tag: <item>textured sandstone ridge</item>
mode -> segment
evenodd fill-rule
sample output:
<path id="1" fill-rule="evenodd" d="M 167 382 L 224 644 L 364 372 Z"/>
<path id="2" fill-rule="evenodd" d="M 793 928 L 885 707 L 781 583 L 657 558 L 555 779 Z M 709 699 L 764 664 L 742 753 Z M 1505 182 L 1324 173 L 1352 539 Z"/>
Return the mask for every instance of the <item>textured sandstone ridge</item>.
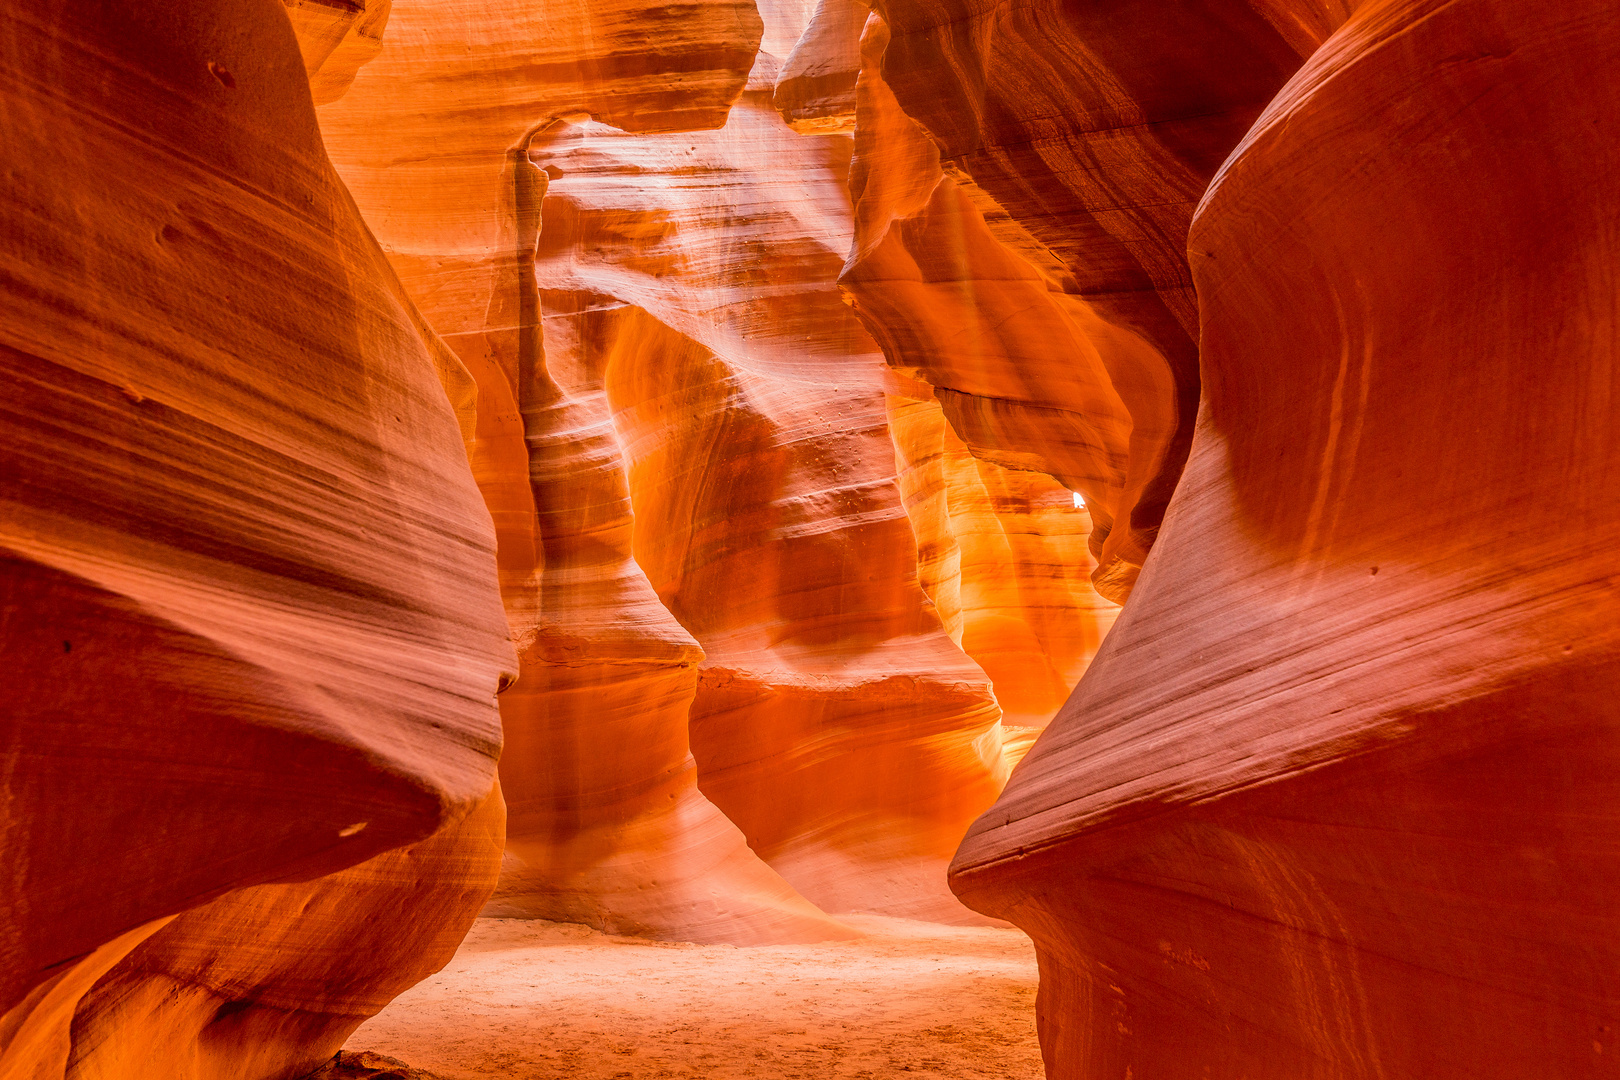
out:
<path id="1" fill-rule="evenodd" d="M 452 397 L 470 420 L 470 379 L 410 305 L 324 155 L 297 41 L 275 0 L 102 4 L 19 1 L 0 10 L 1 140 L 7 148 L 5 257 L 0 260 L 0 667 L 7 671 L 1 712 L 0 1077 L 271 1077 L 314 1067 L 391 994 L 442 962 L 492 885 L 502 805 L 491 789 L 500 737 L 493 695 L 512 658 L 492 577 L 494 536 L 468 471 Z M 350 950 L 356 929 L 408 897 L 422 912 L 412 930 L 382 933 L 364 956 Z"/>
<path id="2" fill-rule="evenodd" d="M 900 489 L 919 544 L 919 576 L 953 640 L 979 663 L 991 680 L 1006 723 L 1043 727 L 1069 696 L 1119 610 L 1097 595 L 1088 578 L 1093 565 L 1086 548 L 1091 529 L 1089 513 L 1073 505 L 1071 492 L 1043 473 L 1006 469 L 973 455 L 952 429 L 937 401 L 891 393 L 887 399 L 891 435 L 896 447 Z"/>
<path id="3" fill-rule="evenodd" d="M 875 910 L 958 920 L 968 914 L 944 891 L 941 867 L 969 819 L 995 795 L 1003 775 L 998 712 L 981 670 L 955 646 L 918 583 L 916 543 L 900 497 L 886 413 L 883 358 L 839 296 L 835 280 L 850 240 L 847 137 L 794 134 L 772 107 L 769 83 L 739 100 L 721 131 L 634 136 L 591 121 L 559 125 L 534 138 L 528 156 L 549 175 L 535 271 L 545 320 L 546 363 L 579 410 L 574 432 L 610 415 L 633 516 L 633 553 L 657 597 L 703 649 L 689 727 L 701 790 L 740 827 L 750 846 L 808 898 L 830 911 Z M 600 498 L 600 527 L 626 520 L 610 499 Z"/>
<path id="4" fill-rule="evenodd" d="M 362 1021 L 450 960 L 495 885 L 502 846 L 504 807 L 497 791 L 458 825 L 440 831 L 421 844 L 384 853 L 360 865 L 305 883 L 248 887 L 182 914 L 140 944 L 85 995 L 74 1013 L 67 1077 L 118 1080 L 128 1077 L 224 1078 L 301 1075 L 335 1052 Z"/>
<path id="5" fill-rule="evenodd" d="M 840 279 L 845 291 L 895 367 L 927 385 L 959 438 L 981 459 L 1009 469 L 1050 474 L 1084 495 L 1097 524 L 1090 542 L 1102 560 L 1097 586 L 1110 598 L 1120 599 L 1142 555 L 1129 529 L 1115 530 L 1116 517 L 1126 515 L 1176 432 L 1175 388 L 1151 344 L 1100 319 L 1091 302 L 1074 294 L 1055 258 L 1027 243 L 1003 243 L 1011 224 L 993 230 L 968 190 L 944 174 L 936 145 L 902 110 L 880 73 L 890 34 L 883 20 L 873 15 L 863 35 L 852 189 L 856 201 L 855 244 Z"/>
<path id="6" fill-rule="evenodd" d="M 1184 252 L 1191 210 L 1221 162 L 1274 93 L 1325 33 L 1323 12 L 1286 10 L 1277 2 L 1151 0 L 1069 4 L 1053 0 L 877 0 L 874 6 L 893 34 L 863 66 L 862 107 L 887 114 L 893 100 L 935 143 L 950 183 L 934 183 L 931 166 L 916 162 L 885 182 L 885 161 L 903 140 L 890 135 L 861 156 L 873 158 L 861 200 L 861 243 L 846 279 L 891 359 L 952 394 L 940 397 L 964 441 L 991 460 L 1050 472 L 1085 494 L 1096 515 L 1097 585 L 1106 597 L 1123 601 L 1151 544 L 1184 462 L 1198 401 L 1197 308 Z M 949 331 L 960 324 L 974 330 L 959 339 Z"/>
<path id="7" fill-rule="evenodd" d="M 509 735 L 504 768 L 524 794 L 513 801 L 504 877 L 491 914 L 536 915 L 597 926 L 611 932 L 741 943 L 824 939 L 850 936 L 756 860 L 739 829 L 699 793 L 686 730 L 703 650 L 662 604 L 632 555 L 632 507 L 603 377 L 611 359 L 619 312 L 600 313 L 587 305 L 581 311 L 546 310 L 546 348 L 520 389 L 540 543 L 545 553 L 535 640 L 525 652 L 524 676 L 502 702 Z"/>
<path id="8" fill-rule="evenodd" d="M 503 595 L 520 651 L 520 679 L 502 700 L 508 741 L 501 772 L 510 809 L 506 874 L 493 911 L 588 923 L 609 930 L 706 941 L 816 940 L 847 935 L 751 853 L 741 832 L 698 791 L 686 726 L 702 650 L 660 602 L 631 556 L 629 502 L 601 382 L 587 364 L 554 358 L 542 340 L 532 259 L 548 177 L 526 159 L 527 148 L 564 117 L 590 114 L 630 131 L 712 128 L 724 122 L 760 47 L 762 24 L 751 3 L 717 1 L 675 7 L 501 3 L 472 8 L 421 3 L 396 5 L 381 55 L 366 68 L 342 101 L 323 110 L 322 124 L 334 157 L 412 295 L 476 377 L 480 394 L 471 464 L 496 522 Z"/>
<path id="9" fill-rule="evenodd" d="M 313 99 L 318 106 L 339 99 L 350 85 L 359 69 L 379 53 L 391 8 L 391 0 L 282 0 L 298 41 Z"/>
<path id="10" fill-rule="evenodd" d="M 1601 0 L 1542 5 L 1512 0 L 1369 0 L 1332 36 L 1267 109 L 1204 195 L 1189 237 L 1200 307 L 1204 402 L 1187 471 L 1140 584 L 1082 685 L 961 848 L 953 883 L 963 897 L 1028 929 L 1042 954 L 1041 1032 L 1051 1075 L 1231 1078 L 1611 1075 L 1619 995 L 1616 915 L 1614 681 L 1620 671 L 1613 556 L 1620 538 L 1617 457 L 1616 201 L 1612 186 L 1592 183 L 1618 166 L 1620 28 Z"/>
<path id="11" fill-rule="evenodd" d="M 853 132 L 855 128 L 855 94 L 860 65 L 859 39 L 869 14 L 869 6 L 859 0 L 818 0 L 815 10 L 783 64 L 773 89 L 773 104 L 792 129 L 805 133 Z"/>

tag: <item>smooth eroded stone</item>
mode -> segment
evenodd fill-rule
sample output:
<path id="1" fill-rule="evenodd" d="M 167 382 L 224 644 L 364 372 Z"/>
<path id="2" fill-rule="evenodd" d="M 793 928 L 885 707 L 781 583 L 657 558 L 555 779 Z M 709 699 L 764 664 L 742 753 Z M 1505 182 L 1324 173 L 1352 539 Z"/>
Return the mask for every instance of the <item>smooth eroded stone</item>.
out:
<path id="1" fill-rule="evenodd" d="M 145 4 L 18 1 L 0 11 L 0 141 L 7 147 L 0 288 L 0 762 L 0 1075 L 58 1076 L 68 1065 L 74 1010 L 98 978 L 117 978 L 119 961 L 237 889 L 318 880 L 455 826 L 489 795 L 501 739 L 494 694 L 513 661 L 494 583 L 493 532 L 472 478 L 446 385 L 466 389 L 466 374 L 424 327 L 325 157 L 297 41 L 275 0 Z M 102 1071 L 107 1076 L 198 1076 L 161 1057 Z M 298 936 L 294 912 L 239 932 Z M 265 1047 L 264 1076 L 285 1068 L 303 1049 Z"/>
<path id="2" fill-rule="evenodd" d="M 1544 5 L 1512 0 L 1388 0 L 1363 4 L 1266 110 L 1204 195 L 1189 238 L 1200 304 L 1205 400 L 1188 469 L 1136 592 L 1073 697 L 963 844 L 952 879 L 962 897 L 1029 930 L 1042 956 L 1041 1027 L 1050 1076 L 1280 1080 L 1464 1075 L 1499 1080 L 1610 1074 L 1620 1013 L 1615 681 L 1620 672 L 1615 553 L 1620 540 L 1617 333 L 1617 200 L 1612 185 L 1592 182 L 1620 167 L 1620 25 L 1600 0 Z"/>
<path id="3" fill-rule="evenodd" d="M 973 395 L 956 406 L 951 421 L 965 442 L 1001 461 L 1016 455 L 1082 489 L 1099 517 L 1093 543 L 1098 588 L 1123 603 L 1153 543 L 1187 456 L 1199 401 L 1198 304 L 1185 254 L 1189 222 L 1208 181 L 1260 112 L 1332 27 L 1341 0 L 1288 4 L 1273 0 L 874 0 L 890 34 L 875 74 L 935 145 L 950 186 L 929 187 L 889 246 L 918 252 L 918 268 L 875 264 L 874 317 L 907 339 L 962 305 L 950 289 L 985 285 L 993 294 L 981 313 L 967 317 L 987 355 L 978 390 L 962 385 L 962 361 L 977 342 L 912 341 L 910 364 L 941 369 L 932 383 Z M 1070 387 L 1047 395 L 1018 386 L 1026 380 L 1095 381 L 1085 370 L 1101 366 L 1118 403 L 1080 409 Z M 1044 336 L 1051 344 L 1028 365 L 1021 354 Z M 984 228 L 1015 256 L 989 252 Z M 1014 386 L 1011 396 L 992 394 L 984 381 Z M 903 305 L 889 281 L 918 298 Z M 1128 443 L 1109 431 L 1124 419 Z M 1018 293 L 1049 293 L 1020 303 Z"/>
<path id="4" fill-rule="evenodd" d="M 619 450 L 633 522 L 630 548 L 652 591 L 702 650 L 689 717 L 700 790 L 739 826 L 751 847 L 804 895 L 828 911 L 871 910 L 948 919 L 971 918 L 943 888 L 942 862 L 973 815 L 994 796 L 1004 775 L 998 711 L 982 670 L 953 643 L 918 581 L 916 540 L 897 487 L 882 356 L 840 297 L 835 281 L 850 241 L 847 137 L 795 134 L 774 110 L 768 89 L 744 94 L 724 128 L 712 133 L 632 135 L 590 121 L 560 125 L 534 140 L 528 157 L 549 175 L 536 265 L 549 367 L 578 410 L 572 431 L 602 433 L 601 454 Z M 624 521 L 619 504 L 600 498 L 603 525 Z M 611 431 L 585 425 L 585 416 L 611 419 Z"/>
<path id="5" fill-rule="evenodd" d="M 583 922 L 612 932 L 744 944 L 847 936 L 750 851 L 741 832 L 699 792 L 686 729 L 702 650 L 660 602 L 630 553 L 630 506 L 602 387 L 543 341 L 533 262 L 548 177 L 526 159 L 530 145 L 567 117 L 591 116 L 636 132 L 719 127 L 743 86 L 760 44 L 763 24 L 751 1 L 715 0 L 671 6 L 602 1 L 590 3 L 396 4 L 381 54 L 321 119 L 335 158 L 410 291 L 478 381 L 479 405 L 470 447 L 473 468 L 496 524 L 503 595 L 520 655 L 520 677 L 501 705 L 509 742 L 501 773 L 510 811 L 505 874 L 492 913 Z"/>

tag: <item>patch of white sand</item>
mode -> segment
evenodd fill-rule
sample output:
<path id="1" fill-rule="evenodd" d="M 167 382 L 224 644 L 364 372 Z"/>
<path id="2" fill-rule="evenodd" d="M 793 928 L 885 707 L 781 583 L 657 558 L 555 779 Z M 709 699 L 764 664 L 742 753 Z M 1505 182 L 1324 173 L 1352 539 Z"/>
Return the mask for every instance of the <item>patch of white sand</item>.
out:
<path id="1" fill-rule="evenodd" d="M 740 947 L 664 943 L 610 936 L 577 925 L 481 918 L 447 969 L 411 989 L 356 1032 L 346 1049 L 377 1051 L 454 1080 L 552 1080 L 653 1080 L 657 1078 L 824 1080 L 889 1077 L 1003 1080 L 1039 1080 L 1042 1071 L 1034 1024 L 1037 965 L 1029 939 L 1012 928 L 952 927 L 874 916 L 845 916 L 866 938 L 815 945 Z"/>

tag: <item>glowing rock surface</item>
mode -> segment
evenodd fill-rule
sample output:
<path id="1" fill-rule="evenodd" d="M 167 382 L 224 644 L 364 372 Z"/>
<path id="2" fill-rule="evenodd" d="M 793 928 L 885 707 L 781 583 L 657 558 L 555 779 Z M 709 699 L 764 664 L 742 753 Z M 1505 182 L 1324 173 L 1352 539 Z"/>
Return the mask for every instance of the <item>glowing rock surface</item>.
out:
<path id="1" fill-rule="evenodd" d="M 532 142 L 528 157 L 550 176 L 536 263 L 550 369 L 568 372 L 565 391 L 598 395 L 594 416 L 611 419 L 633 513 L 633 553 L 657 597 L 703 651 L 689 723 L 701 790 L 742 829 L 751 847 L 808 898 L 829 911 L 872 910 L 956 919 L 969 915 L 942 888 L 938 868 L 965 824 L 998 790 L 1003 774 L 997 709 L 982 671 L 954 645 L 917 580 L 917 546 L 895 480 L 895 457 L 886 419 L 883 358 L 837 293 L 836 277 L 849 241 L 848 138 L 795 134 L 772 108 L 768 86 L 739 100 L 723 130 L 707 133 L 632 136 L 588 121 L 554 127 Z"/>
<path id="2" fill-rule="evenodd" d="M 699 792 L 686 729 L 702 650 L 659 601 L 632 557 L 625 482 L 600 385 L 544 341 L 532 262 L 549 178 L 528 160 L 530 147 L 567 118 L 589 114 L 633 132 L 709 128 L 723 124 L 759 49 L 763 24 L 750 3 L 718 2 L 667 8 L 630 4 L 398 5 L 383 48 L 342 101 L 321 111 L 323 126 L 340 168 L 410 291 L 477 378 L 480 400 L 471 463 L 497 526 L 503 595 L 520 655 L 520 678 L 501 700 L 508 745 L 501 772 L 510 810 L 505 878 L 491 912 L 586 922 L 607 930 L 706 941 L 816 940 L 847 935 L 749 851 L 742 833 Z"/>

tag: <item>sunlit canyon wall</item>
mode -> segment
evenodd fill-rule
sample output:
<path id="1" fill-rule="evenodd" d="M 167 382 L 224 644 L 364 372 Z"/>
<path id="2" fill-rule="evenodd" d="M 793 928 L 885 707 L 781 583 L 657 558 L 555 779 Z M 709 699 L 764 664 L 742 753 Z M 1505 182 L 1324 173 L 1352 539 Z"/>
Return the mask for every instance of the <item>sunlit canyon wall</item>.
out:
<path id="1" fill-rule="evenodd" d="M 1012 0 L 624 3 L 235 0 L 157 4 L 16 1 L 0 13 L 6 258 L 0 264 L 0 590 L 0 1078 L 303 1077 L 391 998 L 445 962 L 479 910 L 676 939 L 751 944 L 846 937 L 843 911 L 964 921 L 970 907 L 1028 930 L 1042 957 L 1041 1040 L 1052 1077 L 1600 1077 L 1617 1069 L 1613 822 L 1615 251 L 1619 27 L 1601 0 Z"/>
<path id="2" fill-rule="evenodd" d="M 1087 583 L 1090 518 L 1057 480 L 976 459 L 945 422 L 932 387 L 892 367 L 838 285 L 854 236 L 850 134 L 862 9 L 767 10 L 726 2 L 670 8 L 238 2 L 223 6 L 18 5 L 4 13 L 7 186 L 5 333 L 5 941 L 0 1066 L 3 1077 L 290 1077 L 309 1072 L 390 998 L 443 963 L 497 885 L 492 912 L 579 920 L 613 930 L 740 943 L 848 936 L 827 911 L 872 910 L 950 920 L 974 917 L 945 890 L 945 861 L 1084 667 L 1113 613 Z M 803 89 L 791 127 L 774 101 L 777 77 Z M 1004 730 L 992 674 L 1021 730 Z"/>
<path id="3" fill-rule="evenodd" d="M 495 517 L 521 676 L 501 702 L 508 744 L 501 768 L 509 815 L 505 870 L 491 912 L 583 921 L 612 930 L 727 942 L 817 940 L 849 933 L 822 912 L 875 911 L 956 921 L 973 916 L 945 889 L 944 868 L 970 821 L 991 803 L 1028 736 L 1005 738 L 992 678 L 1009 687 L 1016 724 L 1044 725 L 1077 679 L 1115 611 L 1088 583 L 1090 518 L 1057 479 L 976 463 L 940 420 L 932 389 L 894 371 L 838 286 L 853 238 L 850 123 L 863 8 L 844 16 L 788 5 L 708 7 L 684 40 L 660 43 L 688 69 L 672 79 L 593 57 L 643 32 L 641 12 L 600 9 L 578 24 L 534 4 L 501 11 L 396 5 L 380 53 L 321 117 L 331 153 L 413 297 L 479 380 L 482 399 L 472 463 Z M 813 38 L 849 62 L 827 96 L 806 91 L 792 127 L 777 108 L 775 83 L 823 69 Z M 913 405 L 935 415 L 889 421 Z"/>
<path id="4" fill-rule="evenodd" d="M 0 669 L 0 1077 L 300 1076 L 322 1062 L 364 1017 L 447 959 L 496 883 L 504 815 L 494 775 L 501 738 L 494 693 L 515 669 L 494 577 L 494 535 L 461 447 L 472 380 L 411 304 L 326 158 L 295 33 L 273 0 L 94 5 L 18 2 L 0 9 L 5 257 L 0 263 Z"/>

